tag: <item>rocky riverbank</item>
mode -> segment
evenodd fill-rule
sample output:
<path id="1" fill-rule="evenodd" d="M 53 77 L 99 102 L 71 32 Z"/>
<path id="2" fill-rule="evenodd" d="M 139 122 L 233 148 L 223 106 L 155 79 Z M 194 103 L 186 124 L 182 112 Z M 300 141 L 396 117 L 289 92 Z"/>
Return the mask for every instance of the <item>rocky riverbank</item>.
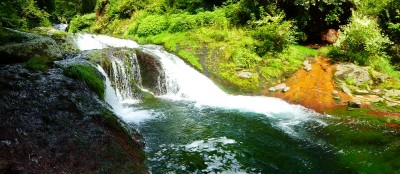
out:
<path id="1" fill-rule="evenodd" d="M 0 50 L 2 56 L 0 68 L 0 173 L 142 173 L 148 173 L 144 161 L 143 142 L 140 135 L 134 130 L 129 128 L 110 110 L 110 106 L 104 102 L 98 94 L 86 83 L 79 78 L 71 78 L 66 76 L 63 68 L 59 68 L 53 64 L 53 60 L 63 59 L 57 54 L 53 56 L 54 50 L 61 50 L 51 38 L 36 35 L 31 39 L 25 37 L 21 43 L 3 43 Z M 35 60 L 50 60 L 42 62 L 31 61 L 32 57 L 43 57 Z M 26 49 L 22 49 L 23 45 L 29 44 L 37 42 Z M 36 50 L 42 50 L 37 54 Z M 89 62 L 86 66 L 90 67 Z"/>
<path id="2" fill-rule="evenodd" d="M 381 113 L 376 115 L 382 115 L 382 111 L 397 112 L 400 107 L 400 91 L 397 85 L 399 82 L 395 79 L 366 67 L 362 67 L 348 63 L 336 63 L 327 58 L 319 57 L 305 60 L 303 68 L 299 70 L 283 83 L 272 87 L 264 91 L 265 95 L 281 98 L 291 103 L 299 104 L 317 111 L 323 113 L 327 111 L 345 107 L 352 108 L 369 108 L 373 110 L 372 114 L 377 113 Z"/>

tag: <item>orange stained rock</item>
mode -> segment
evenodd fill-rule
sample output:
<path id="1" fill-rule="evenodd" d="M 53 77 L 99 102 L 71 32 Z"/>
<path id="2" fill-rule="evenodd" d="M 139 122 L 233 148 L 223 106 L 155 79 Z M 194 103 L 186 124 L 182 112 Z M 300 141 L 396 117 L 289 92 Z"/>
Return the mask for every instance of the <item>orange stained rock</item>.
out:
<path id="1" fill-rule="evenodd" d="M 321 113 L 325 110 L 347 105 L 347 101 L 353 98 L 337 89 L 333 80 L 333 75 L 336 69 L 336 66 L 329 63 L 329 59 L 327 58 L 317 57 L 312 64 L 312 69 L 309 73 L 302 68 L 293 75 L 285 82 L 290 88 L 290 90 L 286 92 L 280 92 L 272 93 L 266 92 L 266 94 L 272 96 L 280 98 L 290 103 L 302 105 L 306 107 L 317 111 Z M 340 101 L 334 101 L 333 91 L 337 91 L 341 99 Z"/>

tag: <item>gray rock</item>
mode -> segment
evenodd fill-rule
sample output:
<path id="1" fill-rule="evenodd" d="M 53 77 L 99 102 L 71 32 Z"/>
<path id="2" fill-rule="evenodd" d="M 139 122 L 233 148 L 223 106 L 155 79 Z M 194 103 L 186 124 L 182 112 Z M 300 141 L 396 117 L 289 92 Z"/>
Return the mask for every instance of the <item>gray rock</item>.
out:
<path id="1" fill-rule="evenodd" d="M 286 92 L 290 90 L 290 87 L 287 87 L 283 89 L 283 92 Z"/>
<path id="2" fill-rule="evenodd" d="M 336 79 L 341 80 L 339 81 L 344 81 L 347 79 L 353 79 L 356 86 L 360 86 L 366 83 L 370 84 L 374 83 L 373 82 L 367 68 L 365 67 L 360 67 L 353 64 L 340 64 L 337 66 L 337 70 L 334 75 Z"/>
<path id="3" fill-rule="evenodd" d="M 305 60 L 303 63 L 304 67 L 304 69 L 308 72 L 312 70 L 312 66 L 309 60 Z"/>
<path id="4" fill-rule="evenodd" d="M 270 92 L 283 91 L 288 88 L 286 84 L 285 83 L 281 83 L 281 84 L 275 86 L 268 89 Z"/>
<path id="5" fill-rule="evenodd" d="M 357 90 L 356 89 L 354 93 L 358 95 L 368 95 L 369 93 L 370 92 L 366 90 L 362 90 L 358 89 Z"/>
<path id="6" fill-rule="evenodd" d="M 333 98 L 336 100 L 339 100 L 340 99 L 339 92 L 337 91 L 333 91 L 332 94 L 333 94 Z"/>
<path id="7" fill-rule="evenodd" d="M 245 71 L 241 71 L 243 72 L 239 72 L 237 75 L 237 76 L 242 78 L 249 79 L 253 74 L 253 73 Z"/>
<path id="8" fill-rule="evenodd" d="M 400 95 L 400 90 L 385 90 L 385 94 L 383 94 L 387 97 L 399 97 Z"/>
<path id="9" fill-rule="evenodd" d="M 348 89 L 346 84 L 344 83 L 341 84 L 342 91 L 351 96 L 352 96 L 352 93 L 350 89 Z"/>
<path id="10" fill-rule="evenodd" d="M 384 99 L 376 95 L 370 95 L 368 99 L 369 102 L 374 103 L 383 102 L 384 100 Z"/>
<path id="11" fill-rule="evenodd" d="M 361 108 L 361 102 L 357 100 L 351 100 L 349 101 L 348 102 L 348 106 L 352 108 Z"/>
<path id="12" fill-rule="evenodd" d="M 377 95 L 381 95 L 382 93 L 383 92 L 379 89 L 375 89 L 371 91 L 372 94 Z"/>
<path id="13" fill-rule="evenodd" d="M 26 41 L 19 43 L 12 43 L 0 46 L 0 52 L 5 58 L 0 61 L 7 63 L 14 63 L 23 62 L 28 60 L 33 57 L 38 56 L 48 57 L 53 60 L 60 59 L 62 56 L 62 52 L 58 44 L 54 40 L 49 37 L 47 37 L 35 34 L 20 32 L 15 32 L 22 34 L 22 36 Z"/>

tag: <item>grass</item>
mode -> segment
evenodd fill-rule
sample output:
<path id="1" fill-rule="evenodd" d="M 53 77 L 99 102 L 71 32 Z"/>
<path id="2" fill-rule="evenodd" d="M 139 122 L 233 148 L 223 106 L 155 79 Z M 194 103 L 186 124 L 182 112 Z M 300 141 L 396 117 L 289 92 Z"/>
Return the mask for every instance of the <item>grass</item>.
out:
<path id="1" fill-rule="evenodd" d="M 89 65 L 73 65 L 68 67 L 64 70 L 64 74 L 69 77 L 77 79 L 82 81 L 88 85 L 101 99 L 104 99 L 105 93 L 105 85 L 103 80 L 100 75 L 95 68 Z"/>

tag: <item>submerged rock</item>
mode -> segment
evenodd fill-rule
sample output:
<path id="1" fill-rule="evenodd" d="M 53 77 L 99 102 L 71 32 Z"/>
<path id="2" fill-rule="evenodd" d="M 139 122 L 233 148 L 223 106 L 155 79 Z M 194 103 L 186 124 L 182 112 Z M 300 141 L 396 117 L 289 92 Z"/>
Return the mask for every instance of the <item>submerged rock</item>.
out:
<path id="1" fill-rule="evenodd" d="M 63 76 L 62 69 L 54 68 L 46 72 L 26 70 L 20 63 L 13 65 L 4 65 L 0 66 L 0 173 L 20 172 L 25 173 L 146 173 L 146 168 L 143 164 L 144 156 L 141 145 L 133 140 L 131 135 L 138 135 L 134 130 L 125 128 L 121 121 L 110 110 L 107 104 L 98 98 L 83 82 Z"/>

